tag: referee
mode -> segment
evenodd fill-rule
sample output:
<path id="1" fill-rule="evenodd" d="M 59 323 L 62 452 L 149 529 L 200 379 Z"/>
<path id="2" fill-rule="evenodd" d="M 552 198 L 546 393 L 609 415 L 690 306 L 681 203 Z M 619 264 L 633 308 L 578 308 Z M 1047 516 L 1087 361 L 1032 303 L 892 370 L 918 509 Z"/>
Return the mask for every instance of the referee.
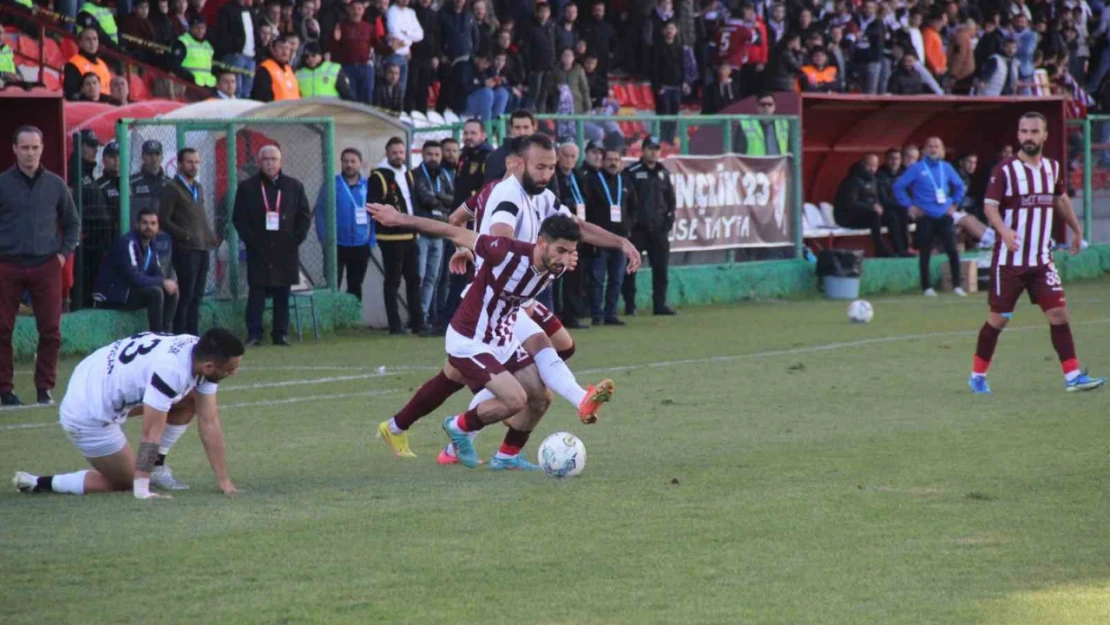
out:
<path id="1" fill-rule="evenodd" d="M 924 296 L 935 297 L 938 293 L 931 287 L 930 270 L 930 259 L 936 237 L 940 237 L 949 260 L 955 295 L 963 297 L 967 293 L 960 285 L 959 256 L 956 246 L 953 216 L 966 193 L 966 189 L 959 175 L 951 165 L 943 159 L 944 153 L 944 143 L 937 137 L 929 137 L 924 144 L 924 158 L 906 169 L 893 186 L 894 195 L 899 204 L 908 209 L 910 218 L 917 220 L 916 243 L 918 252 L 921 286 Z"/>

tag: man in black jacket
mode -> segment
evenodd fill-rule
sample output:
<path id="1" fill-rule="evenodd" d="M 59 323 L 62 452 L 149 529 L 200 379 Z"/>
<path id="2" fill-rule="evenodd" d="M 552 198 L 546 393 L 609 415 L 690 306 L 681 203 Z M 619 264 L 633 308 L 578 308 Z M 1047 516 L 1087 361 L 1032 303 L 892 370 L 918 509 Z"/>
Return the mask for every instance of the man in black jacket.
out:
<path id="1" fill-rule="evenodd" d="M 249 289 L 246 316 L 248 335 L 247 346 L 260 346 L 263 329 L 263 311 L 268 297 L 273 299 L 272 339 L 275 345 L 288 346 L 289 304 L 291 286 L 300 283 L 299 246 L 306 238 L 312 223 L 311 210 L 302 182 L 281 173 L 282 153 L 276 145 L 261 148 L 256 156 L 261 171 L 238 185 L 233 213 L 233 223 L 247 250 L 247 278 Z"/>
<path id="2" fill-rule="evenodd" d="M 454 190 L 455 194 L 453 203 L 456 208 L 468 198 L 480 191 L 485 182 L 489 156 L 494 151 L 488 142 L 482 121 L 471 119 L 464 124 L 463 131 L 463 147 L 458 158 Z"/>
<path id="3" fill-rule="evenodd" d="M 682 46 L 677 39 L 677 24 L 670 20 L 664 27 L 662 40 L 652 47 L 653 58 L 651 76 L 652 88 L 656 95 L 656 114 L 661 115 L 677 115 L 683 96 L 689 93 L 690 87 L 684 80 Z M 676 122 L 662 122 L 663 142 L 674 143 Z"/>
<path id="4" fill-rule="evenodd" d="M 893 192 L 893 185 L 902 172 L 902 157 L 899 148 L 889 148 L 885 154 L 883 164 L 875 175 L 879 202 L 883 209 L 883 221 L 887 226 L 895 256 L 908 257 L 913 255 L 908 250 L 908 211 L 897 202 Z"/>
<path id="5" fill-rule="evenodd" d="M 612 25 L 607 21 L 605 16 L 606 4 L 605 0 L 594 0 L 591 4 L 591 13 L 590 18 L 582 21 L 579 27 L 582 38 L 587 42 L 587 49 L 598 56 L 598 71 L 607 76 L 611 65 L 611 56 L 614 50 L 616 39 L 616 35 Z"/>
<path id="6" fill-rule="evenodd" d="M 160 211 L 162 188 L 171 181 L 165 174 L 162 164 L 163 148 L 162 143 L 154 139 L 143 142 L 141 149 L 142 165 L 140 171 L 133 173 L 130 178 L 130 226 L 135 227 L 138 214 L 143 208 L 150 208 L 156 212 Z M 172 240 L 166 231 L 160 231 L 153 245 L 166 278 L 175 278 L 172 261 Z"/>
<path id="7" fill-rule="evenodd" d="M 653 314 L 658 315 L 673 315 L 677 312 L 666 304 L 670 245 L 668 237 L 675 220 L 676 200 L 674 188 L 668 170 L 658 161 L 660 145 L 658 138 L 648 137 L 642 141 L 642 158 L 625 172 L 638 202 L 638 207 L 632 227 L 631 240 L 641 252 L 647 252 L 652 273 Z M 636 311 L 636 280 L 634 275 L 625 279 L 623 291 L 626 315 L 634 315 Z"/>
<path id="8" fill-rule="evenodd" d="M 566 329 L 586 329 L 590 327 L 581 321 L 590 317 L 590 309 L 586 295 L 588 273 L 586 252 L 582 249 L 579 253 L 579 261 L 574 270 L 566 272 L 555 284 L 556 293 L 554 297 L 555 310 Z M 577 145 L 568 142 L 561 145 L 558 150 L 558 162 L 555 175 L 560 202 L 575 212 L 579 219 L 586 219 L 586 197 L 587 183 L 580 173 L 574 169 L 578 161 L 579 151 Z"/>
<path id="9" fill-rule="evenodd" d="M 719 113 L 732 103 L 738 99 L 738 91 L 734 88 L 731 77 L 732 69 L 727 63 L 723 63 L 716 68 L 716 81 L 704 88 L 702 113 L 707 115 Z"/>
<path id="10" fill-rule="evenodd" d="M 873 0 L 866 0 L 863 4 L 861 14 L 856 18 L 859 32 L 857 36 L 853 61 L 857 68 L 863 93 L 870 94 L 879 93 L 886 35 L 886 27 L 882 18 L 877 15 L 877 2 Z"/>
<path id="11" fill-rule="evenodd" d="M 534 9 L 534 19 L 524 28 L 522 50 L 527 76 L 527 94 L 526 99 L 530 101 L 532 108 L 541 113 L 551 112 L 549 102 L 553 94 L 553 78 L 552 73 L 556 66 L 556 53 L 554 39 L 554 26 L 550 19 L 551 7 L 545 0 L 537 0 Z"/>
<path id="12" fill-rule="evenodd" d="M 586 221 L 627 239 L 631 225 L 636 219 L 637 203 L 634 190 L 622 173 L 622 153 L 615 149 L 605 150 L 602 170 L 589 176 L 587 180 Z M 627 260 L 622 250 L 597 248 L 589 261 L 592 280 L 592 312 L 594 325 L 626 325 L 617 316 L 617 306 L 627 265 Z"/>
<path id="13" fill-rule="evenodd" d="M 402 277 L 405 281 L 410 330 L 414 333 L 420 333 L 424 327 L 424 316 L 421 304 L 421 283 L 416 233 L 410 229 L 378 226 L 375 236 L 381 251 L 384 268 L 383 300 L 388 320 L 390 334 L 396 335 L 405 334 L 398 308 L 397 297 Z M 405 165 L 407 148 L 405 141 L 398 137 L 393 137 L 386 144 L 387 165 L 376 169 L 371 173 L 368 185 L 368 203 L 388 204 L 409 215 L 415 214 L 414 201 L 414 177 Z"/>
<path id="14" fill-rule="evenodd" d="M 249 98 L 253 88 L 256 55 L 255 24 L 251 13 L 249 0 L 232 0 L 220 8 L 217 14 L 215 27 L 210 38 L 216 54 L 223 62 L 244 71 L 236 74 L 237 82 L 236 94 L 238 98 Z"/>
<path id="15" fill-rule="evenodd" d="M 869 228 L 877 256 L 883 257 L 890 256 L 890 251 L 883 240 L 881 231 L 884 211 L 879 199 L 875 175 L 879 165 L 879 157 L 875 154 L 868 154 L 852 168 L 848 176 L 838 187 L 834 209 L 835 222 L 842 227 L 858 229 Z"/>
<path id="16" fill-rule="evenodd" d="M 418 21 L 424 32 L 424 40 L 414 43 L 411 48 L 408 83 L 406 90 L 406 102 L 404 110 L 427 112 L 429 90 L 432 85 L 439 70 L 442 51 L 442 41 L 439 25 L 439 16 L 432 7 L 432 0 L 418 0 L 413 7 Z"/>
<path id="17" fill-rule="evenodd" d="M 441 168 L 442 156 L 442 147 L 439 141 L 426 141 L 422 149 L 423 162 L 414 174 L 415 216 L 446 222 L 453 209 L 454 192 L 451 177 Z M 425 313 L 425 329 L 442 320 L 433 319 L 435 308 L 435 297 L 440 279 L 444 248 L 444 239 L 420 234 L 418 241 L 418 266 L 421 278 L 420 299 L 422 309 Z"/>
<path id="18" fill-rule="evenodd" d="M 510 152 L 509 141 L 504 139 L 501 144 L 489 157 L 486 161 L 484 181 L 501 180 L 506 174 L 505 160 Z M 536 132 L 536 121 L 534 115 L 528 110 L 519 109 L 510 115 L 509 126 L 509 139 L 530 136 Z"/>

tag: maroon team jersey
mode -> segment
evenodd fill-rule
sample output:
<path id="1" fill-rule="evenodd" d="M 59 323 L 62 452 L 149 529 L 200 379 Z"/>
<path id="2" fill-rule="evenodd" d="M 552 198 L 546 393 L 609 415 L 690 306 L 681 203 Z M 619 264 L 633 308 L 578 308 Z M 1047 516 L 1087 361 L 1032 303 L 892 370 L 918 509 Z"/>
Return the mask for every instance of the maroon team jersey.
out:
<path id="1" fill-rule="evenodd" d="M 533 299 L 557 278 L 557 274 L 546 271 L 537 271 L 532 265 L 532 255 L 535 245 L 508 238 L 479 235 L 473 252 L 484 261 L 468 289 L 451 321 L 451 327 L 461 335 L 497 347 L 508 345 L 512 340 L 517 317 L 522 304 Z"/>
<path id="2" fill-rule="evenodd" d="M 491 180 L 483 185 L 479 192 L 466 199 L 463 205 L 473 218 L 474 231 L 479 233 L 487 202 L 495 186 L 503 180 Z"/>
<path id="3" fill-rule="evenodd" d="M 1064 194 L 1064 185 L 1059 162 L 1048 158 L 1042 158 L 1040 167 L 1035 169 L 1014 156 L 1001 162 L 992 170 L 984 200 L 998 204 L 1003 222 L 1015 232 L 1019 239 L 1019 250 L 1010 252 L 999 237 L 994 245 L 994 261 L 997 266 L 1034 267 L 1049 264 L 1052 260 L 1053 201 Z"/>

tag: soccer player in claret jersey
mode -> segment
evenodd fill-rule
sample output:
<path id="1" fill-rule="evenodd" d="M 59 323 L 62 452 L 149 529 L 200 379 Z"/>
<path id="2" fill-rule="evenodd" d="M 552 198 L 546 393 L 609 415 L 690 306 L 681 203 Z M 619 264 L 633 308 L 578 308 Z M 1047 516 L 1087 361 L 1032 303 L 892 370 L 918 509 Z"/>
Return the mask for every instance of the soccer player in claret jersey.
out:
<path id="1" fill-rule="evenodd" d="M 520 453 L 531 432 L 546 411 L 549 402 L 537 368 L 517 338 L 520 307 L 546 288 L 566 270 L 582 236 L 579 225 L 572 216 L 559 214 L 550 216 L 539 225 L 537 243 L 528 243 L 511 238 L 481 234 L 446 224 L 401 213 L 388 206 L 372 204 L 368 207 L 375 220 L 383 225 L 411 228 L 430 236 L 449 237 L 460 247 L 471 249 L 482 262 L 477 265 L 475 277 L 450 323 L 446 339 L 447 360 L 463 377 L 472 390 L 490 394 L 487 400 L 478 395 L 467 412 L 446 418 L 443 428 L 455 447 L 459 463 L 470 468 L 477 467 L 479 460 L 469 435 L 490 424 L 507 420 L 508 431 L 498 452 L 490 462 L 490 468 L 496 470 L 512 469 L 537 470 Z M 600 406 L 612 397 L 613 381 L 603 380 L 582 396 L 578 405 L 580 419 L 586 423 L 595 423 Z"/>
<path id="2" fill-rule="evenodd" d="M 506 160 L 507 174 L 504 180 L 484 187 L 481 193 L 468 201 L 476 232 L 509 237 L 529 243 L 536 243 L 539 224 L 553 214 L 573 215 L 569 209 L 561 205 L 546 187 L 554 172 L 556 157 L 551 140 L 541 134 L 512 139 L 510 154 Z M 596 389 L 580 387 L 565 362 L 574 352 L 574 344 L 569 334 L 550 310 L 527 300 L 521 304 L 522 311 L 516 327 L 516 338 L 535 361 L 544 384 L 575 405 Z M 442 371 L 422 386 L 395 416 L 379 425 L 378 432 L 396 457 L 414 457 L 407 440 L 407 431 L 417 420 L 430 413 L 464 386 L 461 375 L 449 361 Z M 635 271 L 640 261 L 639 253 L 630 242 L 592 225 L 579 223 L 583 241 L 596 246 L 623 250 L 629 259 L 629 271 Z M 453 464 L 458 462 L 452 446 L 448 445 L 436 458 L 439 464 Z M 465 219 L 456 211 L 451 223 L 461 224 Z M 488 393 L 480 393 L 474 400 L 477 404 L 489 398 Z M 453 271 L 460 272 L 463 264 L 452 258 Z M 474 259 L 476 267 L 482 263 L 481 257 Z"/>
<path id="3" fill-rule="evenodd" d="M 216 394 L 219 381 L 238 372 L 244 350 L 243 344 L 229 331 L 215 327 L 201 336 L 143 333 L 119 340 L 87 356 L 74 370 L 60 406 L 60 425 L 73 445 L 84 455 L 93 469 L 64 474 L 39 476 L 17 471 L 12 484 L 23 493 L 51 492 L 77 494 L 132 490 L 137 499 L 161 497 L 150 489 L 151 475 L 167 434 L 179 425 L 174 441 L 192 417 L 197 416 L 200 437 L 221 491 L 228 495 L 236 492 L 226 469 L 224 440 L 218 414 Z M 128 417 L 141 414 L 144 422 L 137 456 L 132 450 L 120 426 Z"/>
<path id="4" fill-rule="evenodd" d="M 1027 113 L 1018 121 L 1019 154 L 1002 161 L 992 170 L 984 200 L 985 215 L 998 235 L 994 248 L 989 299 L 990 313 L 979 334 L 969 385 L 975 394 L 991 394 L 986 377 L 1000 333 L 1007 324 L 1023 291 L 1028 291 L 1033 301 L 1042 308 L 1049 324 L 1051 340 L 1061 362 L 1067 392 L 1092 390 L 1104 385 L 1107 379 L 1091 377 L 1080 367 L 1076 354 L 1060 278 L 1052 261 L 1052 232 L 1054 215 L 1059 215 L 1072 232 L 1071 250 L 1074 255 L 1081 250 L 1082 231 L 1064 187 L 1065 170 L 1058 161 L 1042 156 L 1042 150 L 1048 136 L 1046 118 L 1038 113 Z"/>

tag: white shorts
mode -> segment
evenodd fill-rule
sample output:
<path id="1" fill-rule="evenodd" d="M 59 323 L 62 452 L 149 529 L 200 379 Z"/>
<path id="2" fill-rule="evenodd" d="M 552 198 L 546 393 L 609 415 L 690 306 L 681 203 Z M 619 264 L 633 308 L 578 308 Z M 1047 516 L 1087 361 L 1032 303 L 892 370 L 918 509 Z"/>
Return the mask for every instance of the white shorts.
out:
<path id="1" fill-rule="evenodd" d="M 465 337 L 449 327 L 446 338 L 448 361 L 462 376 L 468 387 L 475 393 L 484 387 L 494 377 L 504 372 L 514 374 L 532 364 L 532 359 L 515 340 L 504 346 L 492 346 L 482 342 Z"/>
<path id="2" fill-rule="evenodd" d="M 498 347 L 489 345 L 483 342 L 463 336 L 449 326 L 446 335 L 446 351 L 449 357 L 463 359 L 472 359 L 483 354 L 491 355 L 497 362 L 503 365 L 509 362 L 515 355 L 520 346 L 520 342 L 515 339 L 507 345 Z M 516 328 L 520 327 L 519 319 Z"/>
<path id="3" fill-rule="evenodd" d="M 86 458 L 98 458 L 118 453 L 126 447 L 128 442 L 119 424 L 109 423 L 96 427 L 69 425 L 64 420 L 61 424 L 63 430 L 70 441 Z"/>
<path id="4" fill-rule="evenodd" d="M 514 326 L 514 342 L 521 345 L 531 337 L 537 334 L 544 333 L 543 328 L 532 318 L 527 309 L 522 308 L 518 313 L 517 320 Z"/>

